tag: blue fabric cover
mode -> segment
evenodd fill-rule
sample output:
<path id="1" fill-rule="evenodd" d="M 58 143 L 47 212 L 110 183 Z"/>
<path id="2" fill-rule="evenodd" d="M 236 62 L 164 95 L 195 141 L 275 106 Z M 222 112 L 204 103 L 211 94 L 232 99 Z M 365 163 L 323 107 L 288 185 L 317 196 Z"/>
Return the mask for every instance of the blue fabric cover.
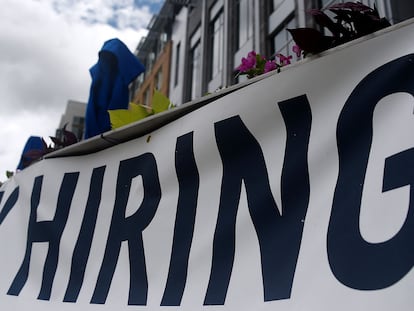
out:
<path id="1" fill-rule="evenodd" d="M 99 54 L 99 60 L 90 70 L 92 81 L 86 112 L 85 121 L 85 138 L 89 138 L 100 134 L 110 130 L 111 128 L 108 110 L 121 109 L 127 109 L 129 104 L 129 93 L 128 86 L 140 73 L 144 72 L 145 68 L 140 62 L 134 54 L 129 51 L 125 44 L 118 39 L 112 39 L 105 42 Z"/>
<path id="2" fill-rule="evenodd" d="M 37 136 L 30 136 L 26 142 L 25 146 L 21 155 L 21 157 L 19 163 L 17 167 L 17 170 L 21 170 L 23 169 L 33 160 L 28 154 L 29 151 L 34 151 L 36 150 L 40 152 L 44 149 L 43 142 L 42 138 Z"/>

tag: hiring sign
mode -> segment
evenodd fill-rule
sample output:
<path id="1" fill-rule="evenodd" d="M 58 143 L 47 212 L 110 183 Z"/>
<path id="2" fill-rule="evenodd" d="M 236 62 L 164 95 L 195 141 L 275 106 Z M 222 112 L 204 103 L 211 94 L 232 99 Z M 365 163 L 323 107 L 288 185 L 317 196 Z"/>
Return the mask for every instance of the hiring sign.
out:
<path id="1" fill-rule="evenodd" d="M 414 283 L 412 267 L 414 263 L 414 164 L 414 66 L 413 25 L 407 23 L 366 40 L 326 53 L 249 84 L 145 135 L 100 151 L 84 155 L 45 159 L 20 172 L 0 188 L 0 307 L 5 310 L 196 310 L 411 310 L 414 300 L 411 294 Z"/>

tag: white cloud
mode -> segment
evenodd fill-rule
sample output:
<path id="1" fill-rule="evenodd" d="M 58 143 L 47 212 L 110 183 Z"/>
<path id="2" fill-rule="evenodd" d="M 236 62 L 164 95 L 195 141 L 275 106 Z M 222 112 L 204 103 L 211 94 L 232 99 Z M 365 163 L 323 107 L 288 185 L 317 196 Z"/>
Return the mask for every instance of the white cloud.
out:
<path id="1" fill-rule="evenodd" d="M 131 51 L 135 49 L 141 37 L 147 33 L 145 28 L 151 17 L 148 5 L 140 9 L 133 7 L 133 1 L 126 0 L 120 1 L 81 1 L 61 0 L 57 1 L 45 0 L 2 0 L 0 38 L 1 45 L 0 54 L 0 121 L 2 125 L 0 132 L 0 140 L 4 143 L 0 144 L 0 181 L 5 179 L 5 170 L 14 170 L 26 140 L 30 135 L 53 136 L 68 99 L 73 99 L 86 102 L 88 100 L 90 84 L 89 68 L 96 63 L 99 51 L 106 40 L 116 37 L 123 41 Z M 109 25 L 109 21 L 118 28 Z"/>
<path id="2" fill-rule="evenodd" d="M 91 0 L 87 1 L 59 0 L 52 1 L 48 0 L 39 0 L 40 2 L 52 5 L 55 10 L 70 20 L 82 20 L 90 24 L 111 24 L 121 29 L 130 28 L 139 29 L 147 26 L 148 21 L 151 17 L 150 9 L 148 5 L 141 6 L 140 8 L 134 7 L 134 0 Z"/>

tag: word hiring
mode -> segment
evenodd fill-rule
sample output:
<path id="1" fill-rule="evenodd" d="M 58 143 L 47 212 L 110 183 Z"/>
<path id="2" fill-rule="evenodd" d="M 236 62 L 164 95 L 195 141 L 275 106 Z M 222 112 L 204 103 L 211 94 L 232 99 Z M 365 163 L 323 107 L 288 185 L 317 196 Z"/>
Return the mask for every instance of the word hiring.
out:
<path id="1" fill-rule="evenodd" d="M 310 188 L 307 157 L 312 118 L 310 104 L 305 94 L 278 103 L 286 128 L 287 135 L 281 181 L 282 217 L 271 192 L 268 175 L 261 146 L 238 115 L 214 124 L 215 136 L 223 167 L 223 172 L 218 213 L 214 236 L 209 280 L 203 305 L 224 305 L 231 276 L 235 252 L 236 216 L 243 182 L 245 186 L 249 211 L 259 242 L 264 296 L 264 302 L 290 298 L 309 200 Z M 402 151 L 385 159 L 383 185 L 383 192 L 410 185 L 409 210 L 405 222 L 399 232 L 386 242 L 368 243 L 361 235 L 359 228 L 359 216 L 364 182 L 372 140 L 372 117 L 376 105 L 384 96 L 403 91 L 414 96 L 414 55 L 410 54 L 392 61 L 374 70 L 359 83 L 348 98 L 339 117 L 337 127 L 337 140 L 339 159 L 339 170 L 327 235 L 327 253 L 331 271 L 338 281 L 351 288 L 361 290 L 378 290 L 393 285 L 408 273 L 414 263 L 414 186 L 414 148 Z M 125 240 L 128 244 L 130 267 L 129 305 L 147 305 L 148 283 L 142 233 L 155 216 L 161 197 L 161 188 L 154 154 L 145 153 L 119 162 L 114 207 L 105 252 L 91 300 L 92 304 L 105 304 L 122 244 Z M 167 279 L 160 306 L 180 306 L 185 288 L 189 256 L 193 238 L 200 178 L 193 151 L 193 132 L 177 137 L 175 155 L 175 167 L 179 188 L 173 241 Z M 36 177 L 33 182 L 26 249 L 22 263 L 7 293 L 18 297 L 28 278 L 33 243 L 48 242 L 49 248 L 44 264 L 42 281 L 38 299 L 49 301 L 58 264 L 59 248 L 80 172 L 65 173 L 60 187 L 54 219 L 50 221 L 37 221 L 36 216 L 42 190 L 43 176 Z M 94 234 L 106 166 L 93 168 L 82 224 L 72 256 L 71 271 L 64 298 L 64 302 L 76 302 L 82 286 Z M 125 217 L 132 180 L 138 176 L 142 176 L 144 197 L 137 211 L 129 217 Z M 8 197 L 0 213 L 0 225 L 17 202 L 20 190 L 18 186 Z M 4 193 L 0 191 L 0 203 Z"/>

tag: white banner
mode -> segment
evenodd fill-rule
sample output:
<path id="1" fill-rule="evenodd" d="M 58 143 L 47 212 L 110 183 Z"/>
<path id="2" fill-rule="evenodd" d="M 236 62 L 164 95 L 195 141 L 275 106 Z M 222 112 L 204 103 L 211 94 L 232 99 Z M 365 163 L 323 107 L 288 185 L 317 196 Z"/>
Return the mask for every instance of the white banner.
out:
<path id="1" fill-rule="evenodd" d="M 414 281 L 414 138 L 414 25 L 407 23 L 394 29 L 292 66 L 279 74 L 273 73 L 214 101 L 146 135 L 97 152 L 79 156 L 46 159 L 17 174 L 0 189 L 0 310 L 7 310 L 352 310 L 412 310 Z"/>

